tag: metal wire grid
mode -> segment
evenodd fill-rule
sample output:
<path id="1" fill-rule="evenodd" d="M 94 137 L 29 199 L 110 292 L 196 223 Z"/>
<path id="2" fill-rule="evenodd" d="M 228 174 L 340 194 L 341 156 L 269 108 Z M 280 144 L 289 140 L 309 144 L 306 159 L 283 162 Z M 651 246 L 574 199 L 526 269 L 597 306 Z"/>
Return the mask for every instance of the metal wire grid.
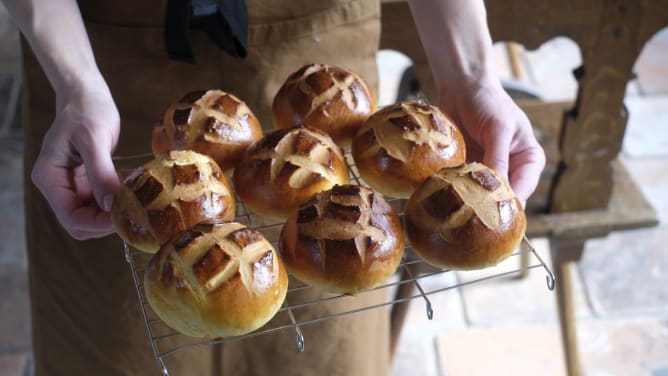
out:
<path id="1" fill-rule="evenodd" d="M 166 326 L 151 309 L 143 294 L 143 275 L 145 267 L 152 256 L 125 245 L 124 249 L 126 260 L 130 266 L 143 317 L 152 348 L 164 376 L 170 376 L 164 359 L 179 352 L 200 347 L 232 342 L 269 334 L 288 329 L 295 330 L 297 349 L 304 352 L 305 339 L 300 327 L 369 310 L 381 308 L 417 299 L 424 300 L 427 318 L 431 321 L 434 310 L 429 296 L 442 292 L 491 279 L 520 274 L 521 268 L 503 272 L 492 272 L 488 275 L 472 280 L 448 285 L 444 282 L 436 288 L 427 289 L 420 282 L 428 278 L 442 276 L 452 271 L 432 268 L 413 253 L 411 248 L 407 245 L 397 273 L 386 283 L 371 290 L 354 296 L 332 295 L 316 299 L 290 303 L 292 297 L 306 290 L 315 288 L 302 283 L 290 277 L 289 288 L 284 303 L 275 316 L 268 324 L 254 332 L 241 336 L 225 338 L 195 338 L 183 335 Z M 283 223 L 266 219 L 251 213 L 237 197 L 236 221 L 260 231 L 276 248 Z M 307 308 L 343 299 L 347 300 L 351 308 L 323 316 L 299 320 L 295 313 Z M 515 258 L 522 252 L 529 252 L 534 259 L 527 269 L 544 268 L 548 289 L 553 290 L 556 281 L 552 272 L 525 236 L 521 249 L 509 256 Z M 419 293 L 407 297 L 392 298 L 389 291 L 405 284 L 413 284 Z M 369 305 L 361 304 L 360 296 L 372 293 L 379 290 L 385 290 L 387 298 L 383 302 Z M 347 153 L 345 157 L 350 168 L 351 182 L 366 186 L 360 178 L 351 156 Z M 403 217 L 403 205 L 406 200 L 396 199 L 388 199 L 388 203 Z"/>

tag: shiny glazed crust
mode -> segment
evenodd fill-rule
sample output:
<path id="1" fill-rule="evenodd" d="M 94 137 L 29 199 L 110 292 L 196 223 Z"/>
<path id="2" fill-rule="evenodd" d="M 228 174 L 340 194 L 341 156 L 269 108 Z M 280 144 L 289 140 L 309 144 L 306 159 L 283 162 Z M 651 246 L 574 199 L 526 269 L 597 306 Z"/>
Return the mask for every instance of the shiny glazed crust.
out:
<path id="1" fill-rule="evenodd" d="M 526 221 L 525 214 L 511 187 L 494 171 L 479 163 L 474 163 L 455 168 L 444 168 L 429 178 L 415 191 L 406 204 L 404 218 L 406 235 L 415 252 L 430 264 L 442 268 L 461 270 L 478 269 L 495 265 L 511 254 L 517 249 L 526 229 Z"/>
<path id="2" fill-rule="evenodd" d="M 272 109 L 274 127 L 281 129 L 289 129 L 295 126 L 305 125 L 319 129 L 328 133 L 338 144 L 347 145 L 362 124 L 377 108 L 377 97 L 363 78 L 348 70 L 332 66 L 317 64 L 308 64 L 289 76 L 274 98 Z"/>
<path id="3" fill-rule="evenodd" d="M 399 218 L 382 196 L 367 188 L 355 185 L 343 185 L 320 193 L 303 205 L 287 219 L 281 233 L 279 250 L 288 269 L 292 275 L 304 282 L 329 292 L 343 294 L 353 294 L 374 288 L 383 282 L 395 272 L 402 258 L 404 246 L 404 237 Z"/>
<path id="4" fill-rule="evenodd" d="M 210 157 L 191 151 L 171 151 L 136 169 L 124 181 L 114 201 L 111 214 L 112 222 L 119 236 L 127 243 L 137 249 L 150 253 L 154 253 L 175 235 L 195 224 L 204 221 L 217 219 L 229 221 L 235 218 L 235 202 L 229 183 L 216 163 Z"/>
<path id="5" fill-rule="evenodd" d="M 262 137 L 262 131 L 258 120 L 247 105 L 234 95 L 218 90 L 208 90 L 189 93 L 165 110 L 159 123 L 154 127 L 152 137 L 152 149 L 155 156 L 171 150 L 193 150 L 212 157 L 224 171 L 234 167 L 248 146 Z"/>
<path id="6" fill-rule="evenodd" d="M 273 317 L 281 306 L 287 293 L 288 278 L 279 254 L 259 232 L 235 222 L 198 224 L 178 236 L 171 242 L 162 247 L 149 263 L 144 276 L 144 283 L 147 301 L 158 316 L 170 327 L 186 335 L 201 337 L 225 337 L 245 334 L 261 327 Z"/>
<path id="7" fill-rule="evenodd" d="M 284 219 L 302 203 L 318 192 L 329 189 L 336 184 L 347 184 L 349 180 L 349 173 L 341 148 L 336 145 L 327 134 L 319 130 L 305 127 L 299 127 L 288 130 L 277 130 L 269 134 L 249 148 L 242 159 L 234 170 L 233 181 L 237 193 L 248 209 L 257 214 L 267 217 Z"/>
<path id="8" fill-rule="evenodd" d="M 463 164 L 466 158 L 466 149 L 463 137 L 458 127 L 435 106 L 411 102 L 406 102 L 388 106 L 373 114 L 361 128 L 352 142 L 352 154 L 361 177 L 375 190 L 389 197 L 407 198 L 422 182 L 441 168 L 457 166 Z"/>

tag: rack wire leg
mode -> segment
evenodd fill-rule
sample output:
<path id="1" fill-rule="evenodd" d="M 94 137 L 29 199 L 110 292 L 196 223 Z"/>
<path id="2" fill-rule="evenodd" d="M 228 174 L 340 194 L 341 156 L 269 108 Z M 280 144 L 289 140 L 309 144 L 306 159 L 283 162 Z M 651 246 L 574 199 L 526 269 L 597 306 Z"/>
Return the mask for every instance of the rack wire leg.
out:
<path id="1" fill-rule="evenodd" d="M 580 259 L 584 246 L 583 240 L 578 242 L 553 240 L 551 243 L 551 247 L 556 278 L 560 282 L 556 284 L 556 291 L 562 338 L 564 352 L 567 371 L 568 376 L 577 376 L 581 375 L 578 349 L 577 342 L 576 323 L 573 299 L 573 277 L 575 262 Z"/>

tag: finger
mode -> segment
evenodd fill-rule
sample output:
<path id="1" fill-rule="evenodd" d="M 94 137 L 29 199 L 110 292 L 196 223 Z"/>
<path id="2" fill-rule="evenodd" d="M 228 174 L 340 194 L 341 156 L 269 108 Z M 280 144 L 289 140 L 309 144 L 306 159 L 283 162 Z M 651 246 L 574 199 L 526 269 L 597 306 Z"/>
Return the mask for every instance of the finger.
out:
<path id="1" fill-rule="evenodd" d="M 482 146 L 484 152 L 483 159 L 483 163 L 487 166 L 498 172 L 503 178 L 508 179 L 508 172 L 510 148 L 510 144 L 513 136 L 507 132 L 493 132 L 493 131 L 483 135 Z M 490 130 L 495 128 L 489 127 Z"/>
<path id="2" fill-rule="evenodd" d="M 535 190 L 540 179 L 540 176 L 545 164 L 545 158 L 544 153 L 540 147 L 533 147 L 524 150 L 511 156 L 511 163 L 513 167 L 511 172 L 509 181 L 520 201 L 525 202 Z"/>
<path id="3" fill-rule="evenodd" d="M 94 196 L 98 206 L 108 212 L 111 210 L 114 194 L 118 190 L 120 183 L 119 178 L 112 161 L 111 156 L 111 151 L 114 147 L 110 135 L 105 132 L 101 132 L 102 134 L 97 137 L 93 144 L 92 138 L 83 136 L 80 141 L 75 142 L 75 146 L 82 157 L 87 177 Z"/>
<path id="4" fill-rule="evenodd" d="M 78 240 L 82 235 L 86 238 L 99 237 L 107 235 L 113 231 L 109 214 L 98 207 L 93 198 L 85 177 L 71 176 L 75 173 L 67 168 L 57 167 L 46 165 L 43 159 L 36 162 L 32 175 L 33 180 L 38 189 L 42 192 L 57 218 L 67 232 Z"/>

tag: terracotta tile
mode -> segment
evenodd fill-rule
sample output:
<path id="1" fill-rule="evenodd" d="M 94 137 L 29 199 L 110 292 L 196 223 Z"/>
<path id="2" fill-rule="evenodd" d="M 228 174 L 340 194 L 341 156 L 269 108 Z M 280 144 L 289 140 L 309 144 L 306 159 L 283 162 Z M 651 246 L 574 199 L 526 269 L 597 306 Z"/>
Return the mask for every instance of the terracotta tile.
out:
<path id="1" fill-rule="evenodd" d="M 664 28 L 652 37 L 645 45 L 635 64 L 634 69 L 637 74 L 639 84 L 643 93 L 646 95 L 661 93 L 668 93 L 668 29 Z"/>
<path id="2" fill-rule="evenodd" d="M 548 289 L 546 282 L 546 272 L 540 267 L 531 270 L 526 279 L 517 279 L 517 273 L 472 284 L 462 288 L 462 293 L 467 321 L 473 326 L 486 325 L 528 323 L 550 323 L 558 320 L 555 292 Z M 519 269 L 519 256 L 512 256 L 495 267 L 478 271 L 458 272 L 461 282 L 473 281 L 488 276 L 513 271 Z M 574 298 L 577 317 L 586 318 L 592 316 L 589 308 L 579 275 L 574 272 Z M 532 243 L 543 260 L 551 267 L 548 244 L 546 239 L 532 239 Z M 533 255 L 530 259 L 530 265 L 541 265 Z"/>
<path id="3" fill-rule="evenodd" d="M 27 267 L 26 250 L 24 231 L 23 213 L 21 211 L 15 215 L 11 216 L 12 220 L 0 220 L 0 267 L 16 267 L 21 270 L 25 271 Z"/>
<path id="4" fill-rule="evenodd" d="M 17 72 L 20 68 L 20 57 L 19 36 L 16 28 L 13 24 L 3 4 L 0 2 L 0 72 Z"/>
<path id="5" fill-rule="evenodd" d="M 668 370 L 668 324 L 666 318 L 659 320 L 636 321 L 624 320 L 602 320 L 583 323 L 578 326 L 578 339 L 581 362 L 585 374 L 593 376 L 616 375 L 665 375 Z"/>
<path id="6" fill-rule="evenodd" d="M 0 376 L 22 376 L 26 375 L 26 369 L 29 357 L 27 353 L 17 353 L 13 354 L 0 354 Z"/>
<path id="7" fill-rule="evenodd" d="M 585 252 L 579 266 L 594 311 L 600 316 L 617 315 L 641 315 L 652 313 L 668 314 L 668 259 L 666 251 L 666 238 L 668 234 L 668 225 L 654 228 L 617 232 L 605 238 L 592 240 L 586 244 Z"/>
<path id="8" fill-rule="evenodd" d="M 437 366 L 437 356 L 434 342 L 435 334 L 435 329 L 433 325 L 415 324 L 410 324 L 404 327 L 395 355 L 391 375 L 396 376 L 412 375 L 419 376 L 440 376 Z"/>
<path id="9" fill-rule="evenodd" d="M 456 376 L 464 375 L 468 376 L 509 375 L 529 375 L 560 376 L 565 375 L 559 331 L 557 325 L 544 327 L 539 326 L 491 328 L 452 332 L 441 335 L 436 339 L 437 349 L 442 374 Z"/>
<path id="10" fill-rule="evenodd" d="M 0 318 L 0 332 L 3 338 L 0 342 L 0 353 L 10 351 L 14 352 L 19 351 L 26 351 L 30 349 L 30 316 L 27 280 L 26 272 L 17 268 L 10 268 L 4 267 L 0 269 Z"/>

